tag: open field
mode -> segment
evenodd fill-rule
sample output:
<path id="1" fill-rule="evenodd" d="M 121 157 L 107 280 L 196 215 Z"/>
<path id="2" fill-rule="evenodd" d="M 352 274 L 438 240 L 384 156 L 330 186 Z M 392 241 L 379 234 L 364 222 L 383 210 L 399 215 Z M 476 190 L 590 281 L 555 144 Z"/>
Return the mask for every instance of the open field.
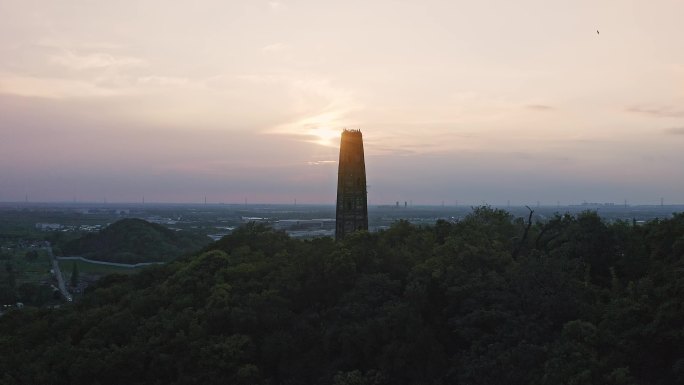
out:
<path id="1" fill-rule="evenodd" d="M 10 266 L 14 273 L 17 284 L 26 283 L 39 283 L 49 278 L 50 271 L 51 267 L 49 258 L 46 251 L 42 249 L 17 247 L 9 249 L 3 247 L 2 254 L 2 260 L 4 267 L 0 273 L 1 278 L 7 276 L 7 267 Z M 30 252 L 35 253 L 33 257 L 27 259 L 26 255 Z"/>

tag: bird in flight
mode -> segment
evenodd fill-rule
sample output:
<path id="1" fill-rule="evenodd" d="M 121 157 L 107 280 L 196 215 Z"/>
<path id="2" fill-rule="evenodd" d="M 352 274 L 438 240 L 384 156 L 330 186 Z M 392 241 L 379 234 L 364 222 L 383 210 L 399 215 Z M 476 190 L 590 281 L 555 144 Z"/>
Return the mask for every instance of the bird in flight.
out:
<path id="1" fill-rule="evenodd" d="M 600 35 L 599 30 L 596 31 L 598 35 L 599 33 Z"/>

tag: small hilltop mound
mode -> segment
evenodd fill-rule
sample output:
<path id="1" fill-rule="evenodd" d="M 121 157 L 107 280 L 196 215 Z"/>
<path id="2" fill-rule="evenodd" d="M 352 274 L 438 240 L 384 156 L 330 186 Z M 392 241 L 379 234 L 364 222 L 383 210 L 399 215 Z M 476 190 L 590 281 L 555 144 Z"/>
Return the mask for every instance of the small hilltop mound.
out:
<path id="1" fill-rule="evenodd" d="M 64 248 L 64 254 L 68 256 L 79 256 L 90 259 L 110 262 L 125 263 L 158 262 L 167 261 L 181 255 L 197 251 L 211 242 L 207 237 L 183 231 L 173 231 L 163 226 L 140 219 L 128 218 L 116 222 L 97 233 L 87 235 L 66 244 Z"/>

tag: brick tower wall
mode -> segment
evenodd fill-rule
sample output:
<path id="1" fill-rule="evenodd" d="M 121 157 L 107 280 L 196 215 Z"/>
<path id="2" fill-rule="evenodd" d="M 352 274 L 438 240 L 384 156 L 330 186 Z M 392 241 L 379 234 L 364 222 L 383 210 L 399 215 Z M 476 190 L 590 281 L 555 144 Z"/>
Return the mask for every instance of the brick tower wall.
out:
<path id="1" fill-rule="evenodd" d="M 360 130 L 343 130 L 341 138 L 340 151 L 338 167 L 338 180 L 336 214 L 336 239 L 342 239 L 349 233 L 359 230 L 368 230 L 367 190 L 365 168 L 365 164 L 362 134 Z"/>

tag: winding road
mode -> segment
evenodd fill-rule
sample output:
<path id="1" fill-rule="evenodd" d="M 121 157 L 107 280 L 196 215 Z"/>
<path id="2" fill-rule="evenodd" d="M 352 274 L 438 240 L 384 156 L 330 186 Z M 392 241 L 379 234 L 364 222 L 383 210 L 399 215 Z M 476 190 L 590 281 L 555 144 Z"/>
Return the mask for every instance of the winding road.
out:
<path id="1" fill-rule="evenodd" d="M 72 297 L 67 290 L 65 285 L 64 278 L 60 270 L 59 264 L 57 258 L 54 256 L 51 245 L 48 241 L 45 249 L 46 249 L 48 253 L 53 266 L 53 270 L 58 282 L 58 287 L 61 293 L 66 300 L 70 302 L 72 301 Z"/>

